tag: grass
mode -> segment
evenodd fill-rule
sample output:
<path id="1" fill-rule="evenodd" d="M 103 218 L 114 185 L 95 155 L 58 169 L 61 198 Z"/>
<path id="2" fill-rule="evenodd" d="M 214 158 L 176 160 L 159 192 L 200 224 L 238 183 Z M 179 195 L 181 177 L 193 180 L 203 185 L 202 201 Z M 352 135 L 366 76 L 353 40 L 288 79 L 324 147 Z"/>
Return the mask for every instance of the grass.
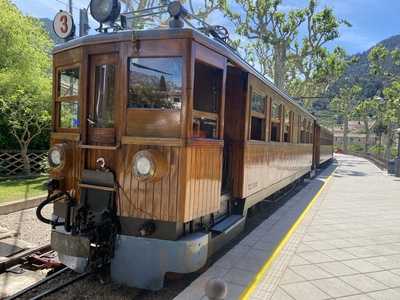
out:
<path id="1" fill-rule="evenodd" d="M 9 179 L 4 181 L 0 181 L 0 203 L 8 202 L 12 201 L 21 200 L 25 200 L 25 199 L 46 194 L 46 189 L 44 183 L 48 180 L 48 176 L 41 176 L 33 178 L 25 179 Z"/>

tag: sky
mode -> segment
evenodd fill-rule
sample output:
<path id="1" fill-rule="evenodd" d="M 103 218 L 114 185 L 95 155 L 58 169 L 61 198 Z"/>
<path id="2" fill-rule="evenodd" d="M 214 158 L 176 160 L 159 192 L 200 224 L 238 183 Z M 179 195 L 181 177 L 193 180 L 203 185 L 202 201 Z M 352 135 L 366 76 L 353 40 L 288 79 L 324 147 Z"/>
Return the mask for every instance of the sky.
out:
<path id="1" fill-rule="evenodd" d="M 340 31 L 341 35 L 338 39 L 328 45 L 331 49 L 337 46 L 343 47 L 349 54 L 353 54 L 365 51 L 378 42 L 384 39 L 394 35 L 400 34 L 400 0 L 319 0 L 320 7 L 328 6 L 333 8 L 338 18 L 344 19 L 348 21 L 353 25 L 349 28 L 343 26 Z M 61 9 L 66 9 L 68 0 L 10 0 L 24 13 L 36 17 L 46 17 L 52 19 L 57 12 Z M 288 10 L 294 8 L 304 7 L 308 1 L 306 0 L 282 0 L 282 10 Z M 88 6 L 89 0 L 73 0 L 74 12 L 74 17 L 76 21 L 79 16 L 79 8 L 84 8 Z M 223 21 L 219 15 L 209 18 L 210 23 L 218 22 L 218 24 L 226 25 L 231 32 L 233 30 L 228 20 Z M 95 26 L 92 19 L 91 24 Z"/>

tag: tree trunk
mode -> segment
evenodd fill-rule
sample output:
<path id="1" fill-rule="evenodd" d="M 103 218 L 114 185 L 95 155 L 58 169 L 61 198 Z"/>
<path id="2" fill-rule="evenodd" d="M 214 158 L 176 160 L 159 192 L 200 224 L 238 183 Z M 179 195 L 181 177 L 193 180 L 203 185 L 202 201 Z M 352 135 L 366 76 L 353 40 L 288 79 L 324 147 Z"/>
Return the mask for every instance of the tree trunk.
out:
<path id="1" fill-rule="evenodd" d="M 281 89 L 285 89 L 286 66 L 286 46 L 284 42 L 280 42 L 274 45 L 274 82 L 277 87 Z"/>
<path id="2" fill-rule="evenodd" d="M 348 150 L 348 130 L 349 132 L 348 123 L 348 117 L 346 113 L 344 117 L 343 137 L 343 150 L 346 154 Z"/>
<path id="3" fill-rule="evenodd" d="M 368 117 L 369 116 L 365 115 L 363 116 L 363 120 L 365 131 L 366 136 L 365 137 L 365 147 L 364 149 L 365 153 L 368 153 L 369 144 L 369 140 L 370 134 L 368 122 Z"/>
<path id="4" fill-rule="evenodd" d="M 386 160 L 390 160 L 391 158 L 391 149 L 393 145 L 393 123 L 391 122 L 390 121 L 387 127 L 387 134 L 385 144 L 385 152 L 384 156 Z"/>
<path id="5" fill-rule="evenodd" d="M 23 167 L 24 173 L 25 175 L 29 175 L 31 174 L 30 161 L 28 155 L 28 145 L 21 145 L 21 152 L 20 152 L 23 162 Z"/>

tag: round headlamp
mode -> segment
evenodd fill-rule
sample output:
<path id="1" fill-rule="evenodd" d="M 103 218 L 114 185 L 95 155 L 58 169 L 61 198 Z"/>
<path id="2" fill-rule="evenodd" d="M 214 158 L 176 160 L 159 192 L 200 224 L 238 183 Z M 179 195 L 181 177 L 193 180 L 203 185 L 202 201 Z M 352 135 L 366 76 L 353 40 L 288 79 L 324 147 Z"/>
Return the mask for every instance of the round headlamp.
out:
<path id="1" fill-rule="evenodd" d="M 63 167 L 65 160 L 65 153 L 63 145 L 59 144 L 56 144 L 51 147 L 48 153 L 48 160 L 50 167 L 56 169 L 60 169 Z"/>
<path id="2" fill-rule="evenodd" d="M 143 150 L 136 153 L 133 158 L 132 163 L 133 173 L 136 178 L 140 180 L 145 180 L 150 179 L 155 180 L 160 178 L 166 173 L 167 165 L 165 160 L 160 152 L 153 150 Z"/>
<path id="3" fill-rule="evenodd" d="M 155 172 L 155 166 L 156 168 L 154 161 L 153 161 L 151 153 L 147 151 L 139 151 L 135 156 L 133 160 L 133 171 L 135 176 L 139 178 L 148 178 L 153 176 Z"/>
<path id="4" fill-rule="evenodd" d="M 101 23 L 113 23 L 118 17 L 120 15 L 121 7 L 119 0 L 91 0 L 90 3 L 90 11 L 93 18 L 97 21 Z"/>

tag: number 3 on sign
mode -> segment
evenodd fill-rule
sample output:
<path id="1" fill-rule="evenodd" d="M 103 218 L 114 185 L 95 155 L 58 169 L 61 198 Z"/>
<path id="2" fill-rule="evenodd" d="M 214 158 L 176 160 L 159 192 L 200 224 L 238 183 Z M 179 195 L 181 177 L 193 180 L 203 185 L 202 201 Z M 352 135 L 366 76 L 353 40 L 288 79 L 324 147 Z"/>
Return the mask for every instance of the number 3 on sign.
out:
<path id="1" fill-rule="evenodd" d="M 65 39 L 73 35 L 74 31 L 74 24 L 72 16 L 67 12 L 65 11 L 61 11 L 56 14 L 53 23 L 54 32 L 58 35 L 57 36 L 63 39 Z"/>

